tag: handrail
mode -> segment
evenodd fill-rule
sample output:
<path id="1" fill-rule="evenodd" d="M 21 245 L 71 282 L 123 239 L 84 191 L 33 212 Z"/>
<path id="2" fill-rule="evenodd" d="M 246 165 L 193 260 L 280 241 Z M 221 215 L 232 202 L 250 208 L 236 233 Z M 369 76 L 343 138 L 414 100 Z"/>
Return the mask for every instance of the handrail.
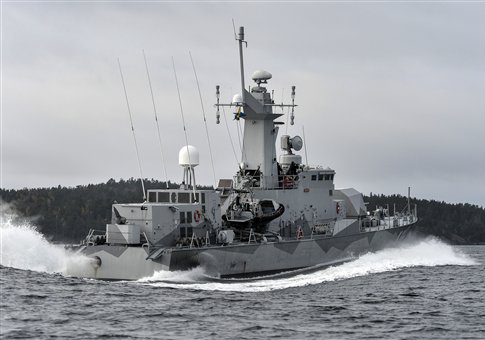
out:
<path id="1" fill-rule="evenodd" d="M 237 176 L 233 176 L 235 185 L 236 186 L 241 183 L 242 179 L 248 180 L 250 184 L 249 188 L 260 188 L 262 183 L 260 182 L 263 180 L 265 184 L 263 187 L 267 190 L 289 190 L 298 189 L 300 181 L 299 175 L 280 175 L 276 176 L 278 180 L 276 185 L 270 185 L 274 180 L 275 176 L 252 176 L 246 175 L 243 177 Z"/>

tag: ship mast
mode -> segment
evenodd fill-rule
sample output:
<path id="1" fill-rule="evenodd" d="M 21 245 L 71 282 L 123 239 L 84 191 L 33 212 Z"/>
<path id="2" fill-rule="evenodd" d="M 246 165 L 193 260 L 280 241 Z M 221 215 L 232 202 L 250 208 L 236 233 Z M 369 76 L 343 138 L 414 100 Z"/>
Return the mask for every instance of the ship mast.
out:
<path id="1" fill-rule="evenodd" d="M 248 42 L 244 41 L 244 27 L 241 26 L 239 29 L 239 33 L 237 38 L 239 45 L 240 63 L 241 81 L 242 101 L 242 105 L 244 108 L 245 100 L 245 82 L 244 72 L 243 51 L 242 47 L 243 43 L 245 43 L 247 47 L 247 43 Z"/>
<path id="2" fill-rule="evenodd" d="M 276 159 L 276 151 L 275 145 L 278 132 L 278 125 L 273 121 L 283 115 L 279 113 L 273 113 L 273 106 L 295 108 L 294 101 L 290 105 L 280 104 L 275 104 L 265 86 L 268 80 L 272 78 L 271 73 L 263 70 L 259 70 L 253 73 L 252 78 L 256 84 L 249 90 L 245 89 L 245 84 L 243 50 L 243 43 L 247 44 L 245 39 L 244 27 L 240 27 L 238 35 L 234 37 L 238 42 L 240 62 L 241 82 L 241 94 L 236 94 L 231 104 L 223 104 L 219 103 L 220 87 L 216 85 L 216 94 L 217 104 L 216 120 L 219 124 L 219 108 L 225 106 L 235 108 L 235 119 L 238 120 L 241 118 L 245 120 L 243 136 L 243 146 L 242 151 L 240 176 L 245 177 L 251 181 L 251 186 L 255 188 L 267 189 L 276 187 L 278 184 L 278 167 Z M 292 87 L 292 98 L 294 99 L 295 87 Z"/>

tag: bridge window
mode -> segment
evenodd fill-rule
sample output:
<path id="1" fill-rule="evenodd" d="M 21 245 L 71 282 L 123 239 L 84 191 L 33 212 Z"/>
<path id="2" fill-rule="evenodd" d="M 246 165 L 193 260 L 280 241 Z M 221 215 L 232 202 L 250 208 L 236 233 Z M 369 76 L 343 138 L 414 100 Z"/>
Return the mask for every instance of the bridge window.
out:
<path id="1" fill-rule="evenodd" d="M 333 196 L 333 191 L 331 188 L 329 191 L 329 196 Z"/>
<path id="2" fill-rule="evenodd" d="M 184 211 L 180 211 L 180 224 L 185 223 L 186 223 L 186 216 Z"/>
<path id="3" fill-rule="evenodd" d="M 183 192 L 185 193 L 180 192 L 178 195 L 178 202 L 181 203 L 190 203 L 190 194 L 187 192 Z"/>
<path id="4" fill-rule="evenodd" d="M 177 194 L 174 192 L 172 192 L 171 197 L 171 203 L 177 203 Z"/>
<path id="5" fill-rule="evenodd" d="M 156 192 L 149 192 L 148 195 L 148 202 L 157 202 L 156 197 Z"/>
<path id="6" fill-rule="evenodd" d="M 316 175 L 312 175 L 311 178 L 312 181 L 316 181 L 317 177 Z"/>
<path id="7" fill-rule="evenodd" d="M 325 179 L 326 181 L 330 180 L 330 175 L 328 174 L 325 175 Z"/>
<path id="8" fill-rule="evenodd" d="M 202 193 L 201 196 L 201 203 L 204 204 L 205 204 L 205 193 Z"/>
<path id="9" fill-rule="evenodd" d="M 318 176 L 318 180 L 321 181 L 323 180 L 324 176 L 323 174 L 319 174 Z"/>
<path id="10" fill-rule="evenodd" d="M 187 217 L 186 219 L 187 223 L 192 223 L 192 212 L 190 211 L 188 212 L 187 213 Z"/>
<path id="11" fill-rule="evenodd" d="M 158 202 L 169 202 L 169 192 L 159 192 L 158 195 Z"/>

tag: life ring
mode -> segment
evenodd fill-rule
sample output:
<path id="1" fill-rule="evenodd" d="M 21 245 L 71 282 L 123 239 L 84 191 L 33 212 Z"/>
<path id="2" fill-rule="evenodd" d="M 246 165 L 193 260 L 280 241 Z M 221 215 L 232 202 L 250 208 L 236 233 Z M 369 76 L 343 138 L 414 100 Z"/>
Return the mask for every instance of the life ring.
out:
<path id="1" fill-rule="evenodd" d="M 195 210 L 193 214 L 193 215 L 195 222 L 199 222 L 200 218 L 201 220 L 202 215 L 200 211 L 199 210 Z"/>

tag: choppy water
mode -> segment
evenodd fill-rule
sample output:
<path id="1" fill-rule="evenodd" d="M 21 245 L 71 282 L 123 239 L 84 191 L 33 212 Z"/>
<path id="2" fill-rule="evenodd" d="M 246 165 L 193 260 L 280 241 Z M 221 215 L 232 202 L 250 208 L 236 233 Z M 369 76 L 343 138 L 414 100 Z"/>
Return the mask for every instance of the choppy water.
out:
<path id="1" fill-rule="evenodd" d="M 1 227 L 1 316 L 0 335 L 4 338 L 68 338 L 83 339 L 106 338 L 239 338 L 243 339 L 266 338 L 390 338 L 394 339 L 437 338 L 485 338 L 485 246 L 452 247 L 432 237 L 399 247 L 365 255 L 352 262 L 307 273 L 299 273 L 286 277 L 240 281 L 236 280 L 209 280 L 200 269 L 175 273 L 161 272 L 137 282 L 106 282 L 66 277 L 62 275 L 67 266 L 86 265 L 85 258 L 67 253 L 62 247 L 51 244 L 30 226 L 17 226 L 5 220 Z"/>

